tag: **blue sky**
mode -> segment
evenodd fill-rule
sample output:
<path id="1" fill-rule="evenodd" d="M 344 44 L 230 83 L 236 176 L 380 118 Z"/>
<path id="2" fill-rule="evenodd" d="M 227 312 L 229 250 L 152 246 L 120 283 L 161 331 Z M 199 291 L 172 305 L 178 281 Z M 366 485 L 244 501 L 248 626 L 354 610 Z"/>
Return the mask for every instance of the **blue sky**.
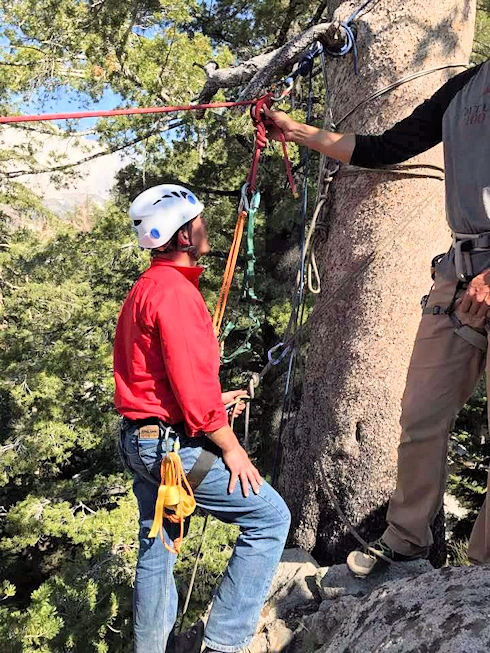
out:
<path id="1" fill-rule="evenodd" d="M 88 110 L 92 111 L 99 110 L 109 110 L 117 107 L 122 101 L 122 97 L 114 92 L 109 88 L 106 88 L 101 98 L 97 102 L 89 97 L 71 90 L 70 92 L 65 88 L 61 87 L 54 96 L 51 93 L 49 99 L 42 97 L 42 91 L 29 101 L 21 103 L 20 107 L 22 114 L 45 113 L 55 113 L 70 112 Z M 96 119 L 84 119 L 79 122 L 79 129 L 84 130 L 89 129 L 94 126 Z M 62 128 L 66 126 L 66 121 L 54 121 Z"/>

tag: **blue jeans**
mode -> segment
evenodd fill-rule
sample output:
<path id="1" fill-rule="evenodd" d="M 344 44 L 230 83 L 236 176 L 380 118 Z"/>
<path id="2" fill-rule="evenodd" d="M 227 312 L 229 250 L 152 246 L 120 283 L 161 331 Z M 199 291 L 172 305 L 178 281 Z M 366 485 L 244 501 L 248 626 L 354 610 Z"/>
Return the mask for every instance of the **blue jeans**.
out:
<path id="1" fill-rule="evenodd" d="M 248 498 L 244 498 L 239 483 L 232 494 L 227 493 L 230 473 L 219 456 L 207 475 L 194 492 L 197 505 L 223 522 L 238 525 L 241 531 L 221 583 L 214 598 L 205 630 L 204 643 L 212 649 L 224 652 L 236 652 L 247 646 L 253 636 L 260 613 L 282 553 L 290 525 L 290 513 L 284 501 L 271 486 L 264 482 L 256 496 L 251 489 Z M 119 446 L 123 461 L 134 477 L 133 489 L 139 505 L 139 550 L 134 591 L 133 606 L 135 653 L 164 653 L 177 616 L 178 598 L 173 573 L 176 556 L 165 549 L 159 537 L 150 539 L 148 535 L 152 524 L 160 476 L 160 463 L 165 451 L 165 441 L 162 437 L 153 439 L 138 439 L 136 426 L 129 426 L 121 430 Z M 181 446 L 180 455 L 186 473 L 191 469 L 202 450 L 203 438 L 180 438 Z M 166 541 L 171 542 L 177 533 L 176 526 L 165 521 L 164 526 Z M 168 443 L 172 446 L 177 434 L 171 432 Z"/>

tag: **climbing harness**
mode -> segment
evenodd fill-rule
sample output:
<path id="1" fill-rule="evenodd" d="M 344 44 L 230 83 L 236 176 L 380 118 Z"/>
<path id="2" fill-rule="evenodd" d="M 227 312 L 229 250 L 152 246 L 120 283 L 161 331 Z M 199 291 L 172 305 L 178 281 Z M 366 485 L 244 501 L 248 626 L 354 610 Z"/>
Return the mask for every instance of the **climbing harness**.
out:
<path id="1" fill-rule="evenodd" d="M 197 551 L 195 555 L 195 559 L 183 608 L 179 625 L 179 632 L 181 632 L 190 601 L 200 560 L 202 550 L 209 521 L 209 513 L 207 513 L 204 520 Z M 188 474 L 188 478 L 192 478 L 190 485 L 195 489 L 205 477 L 217 457 L 214 453 L 203 450 L 195 464 Z M 237 397 L 235 400 L 226 406 L 230 421 L 231 429 L 235 420 L 234 407 L 243 400 L 243 397 Z M 249 408 L 248 402 L 246 407 Z"/>
<path id="2" fill-rule="evenodd" d="M 455 311 L 455 302 L 461 295 L 475 275 L 471 258 L 471 252 L 490 252 L 490 232 L 467 234 L 453 232 L 453 241 L 452 246 L 448 254 L 454 262 L 457 280 L 452 298 L 448 306 L 436 305 L 427 306 L 430 295 L 425 295 L 421 302 L 423 315 L 447 315 L 454 325 L 454 333 L 476 348 L 486 353 L 488 348 L 488 342 L 486 330 L 477 328 L 461 322 Z M 435 256 L 431 265 L 431 274 L 433 281 L 435 278 L 435 270 L 437 265 L 447 254 Z"/>
<path id="3" fill-rule="evenodd" d="M 463 282 L 470 282 L 474 276 L 471 255 L 472 252 L 488 252 L 490 249 L 490 232 L 485 232 L 473 234 L 466 234 L 453 232 L 453 243 L 455 262 L 456 275 L 458 279 Z"/>

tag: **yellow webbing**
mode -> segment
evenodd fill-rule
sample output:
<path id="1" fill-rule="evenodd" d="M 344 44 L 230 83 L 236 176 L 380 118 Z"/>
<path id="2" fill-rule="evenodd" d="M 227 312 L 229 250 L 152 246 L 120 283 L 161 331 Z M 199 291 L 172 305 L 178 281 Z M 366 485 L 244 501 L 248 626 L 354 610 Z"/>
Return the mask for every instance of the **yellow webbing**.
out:
<path id="1" fill-rule="evenodd" d="M 155 538 L 159 534 L 166 549 L 173 553 L 178 554 L 184 537 L 184 520 L 194 512 L 196 504 L 192 490 L 187 480 L 178 451 L 169 452 L 161 461 L 161 481 L 158 492 L 153 523 L 148 537 Z M 167 519 L 173 523 L 180 523 L 180 535 L 174 540 L 173 547 L 166 543 L 163 532 L 163 519 Z"/>

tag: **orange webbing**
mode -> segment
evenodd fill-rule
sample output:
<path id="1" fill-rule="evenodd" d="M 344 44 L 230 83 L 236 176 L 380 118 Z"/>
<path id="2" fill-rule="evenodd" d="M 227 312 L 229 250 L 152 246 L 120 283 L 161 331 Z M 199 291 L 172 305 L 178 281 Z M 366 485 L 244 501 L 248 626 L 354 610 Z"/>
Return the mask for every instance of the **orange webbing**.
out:
<path id="1" fill-rule="evenodd" d="M 247 211 L 240 211 L 237 218 L 237 222 L 235 228 L 233 240 L 229 253 L 223 277 L 223 279 L 212 321 L 213 327 L 217 337 L 220 331 L 228 297 L 233 278 L 244 229 L 245 221 L 247 215 Z"/>
<path id="2" fill-rule="evenodd" d="M 175 451 L 169 453 L 161 460 L 161 481 L 158 492 L 153 523 L 148 537 L 153 538 L 159 533 L 165 548 L 170 552 L 178 554 L 184 537 L 184 520 L 194 512 L 196 505 L 193 493 L 185 474 L 179 454 Z M 180 523 L 180 532 L 178 537 L 174 539 L 173 547 L 166 543 L 163 532 L 163 519 L 167 519 L 173 523 Z"/>

